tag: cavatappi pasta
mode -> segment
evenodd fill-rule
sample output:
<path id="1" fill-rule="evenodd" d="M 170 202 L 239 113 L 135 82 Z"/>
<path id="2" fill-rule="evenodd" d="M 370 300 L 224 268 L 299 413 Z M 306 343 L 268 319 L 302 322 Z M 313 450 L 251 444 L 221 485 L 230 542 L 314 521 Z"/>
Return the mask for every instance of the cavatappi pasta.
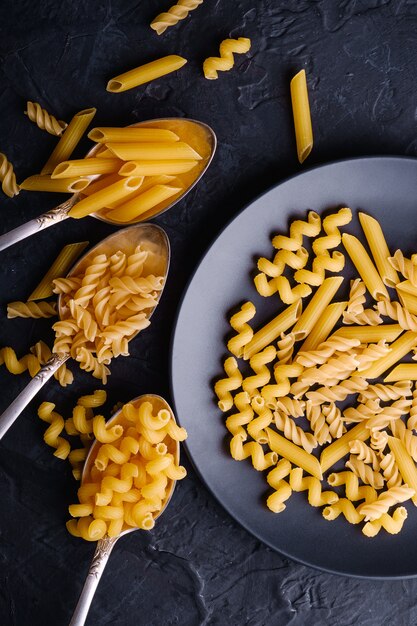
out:
<path id="1" fill-rule="evenodd" d="M 92 418 L 94 434 L 100 445 L 95 456 L 87 468 L 78 492 L 78 503 L 69 506 L 69 514 L 74 518 L 67 523 L 68 532 L 89 541 L 96 541 L 106 536 L 113 537 L 128 529 L 137 528 L 148 530 L 153 528 L 155 520 L 171 493 L 174 481 L 183 479 L 186 475 L 185 467 L 178 465 L 177 443 L 186 439 L 187 433 L 175 423 L 174 417 L 168 409 L 159 407 L 157 401 L 143 401 L 138 405 L 128 403 L 123 406 L 115 424 L 107 427 L 101 415 Z M 55 446 L 57 442 L 49 444 Z"/>
<path id="2" fill-rule="evenodd" d="M 210 57 L 206 59 L 203 64 L 203 72 L 206 79 L 213 80 L 218 78 L 218 71 L 229 71 L 234 65 L 234 54 L 245 54 L 250 50 L 251 44 L 250 38 L 240 37 L 237 39 L 225 39 L 220 44 L 219 50 L 220 56 L 218 57 Z"/>
<path id="3" fill-rule="evenodd" d="M 396 505 L 410 501 L 417 506 L 417 378 L 417 365 L 400 361 L 414 352 L 417 356 L 417 309 L 409 310 L 407 304 L 417 298 L 416 254 L 408 258 L 399 249 L 392 256 L 380 225 L 373 217 L 360 212 L 359 219 L 365 236 L 360 238 L 339 231 L 353 219 L 350 209 L 344 208 L 322 219 L 311 210 L 305 221 L 297 220 L 290 225 L 289 235 L 278 234 L 272 239 L 274 259 L 259 258 L 255 286 L 260 297 L 274 296 L 279 304 L 272 320 L 260 326 L 256 321 L 256 303 L 248 301 L 229 319 L 233 331 L 226 346 L 232 354 L 224 362 L 225 375 L 214 384 L 219 407 L 226 415 L 226 426 L 231 435 L 230 454 L 236 460 L 248 459 L 257 471 L 268 469 L 267 481 L 273 491 L 267 497 L 267 508 L 276 513 L 283 512 L 293 491 L 307 491 L 307 501 L 314 506 L 324 506 L 323 517 L 330 521 L 341 515 L 351 524 L 361 524 L 364 536 L 373 537 L 383 530 L 393 534 L 399 533 L 407 517 L 407 508 Z M 347 254 L 359 275 L 350 276 L 350 290 L 340 274 Z M 303 237 L 311 238 L 312 255 L 303 246 Z M 310 291 L 295 291 L 294 282 Z M 277 284 L 285 270 L 285 285 Z M 323 479 L 331 488 L 324 492 Z M 370 254 L 366 251 L 362 241 L 369 246 Z"/>

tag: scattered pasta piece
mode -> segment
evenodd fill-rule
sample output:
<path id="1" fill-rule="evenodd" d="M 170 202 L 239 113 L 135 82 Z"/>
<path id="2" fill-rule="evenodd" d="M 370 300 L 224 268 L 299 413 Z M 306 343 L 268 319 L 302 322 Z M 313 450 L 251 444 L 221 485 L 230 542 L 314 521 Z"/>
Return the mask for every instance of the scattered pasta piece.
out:
<path id="1" fill-rule="evenodd" d="M 177 55 L 170 55 L 148 63 L 117 76 L 109 81 L 106 88 L 108 92 L 119 93 L 131 89 L 177 70 L 184 66 L 188 61 L 182 57 Z"/>
<path id="2" fill-rule="evenodd" d="M 42 302 L 37 302 L 31 301 L 27 302 L 23 302 L 15 301 L 17 302 L 12 302 L 7 305 L 7 316 L 9 319 L 18 317 L 25 318 L 49 318 L 57 315 L 57 307 L 56 303 Z"/>
<path id="3" fill-rule="evenodd" d="M 157 15 L 151 23 L 150 26 L 159 36 L 163 33 L 170 27 L 176 25 L 179 21 L 184 19 L 188 16 L 189 12 L 195 10 L 199 5 L 203 3 L 203 0 L 177 0 L 179 1 L 167 11 Z"/>
<path id="4" fill-rule="evenodd" d="M 292 79 L 290 85 L 293 114 L 296 139 L 298 160 L 301 164 L 309 155 L 313 146 L 313 136 L 310 109 L 308 94 L 306 75 L 305 70 L 300 70 Z"/>
<path id="5" fill-rule="evenodd" d="M 19 188 L 16 181 L 16 177 L 12 165 L 8 160 L 5 154 L 0 153 L 0 180 L 3 192 L 9 197 L 13 197 L 19 193 Z"/>
<path id="6" fill-rule="evenodd" d="M 243 54 L 249 52 L 251 45 L 251 40 L 247 38 L 241 37 L 237 39 L 226 39 L 221 42 L 219 50 L 220 53 L 220 57 L 210 57 L 205 60 L 203 64 L 203 70 L 205 78 L 211 80 L 218 78 L 218 71 L 229 71 L 234 65 L 234 54 Z"/>
<path id="7" fill-rule="evenodd" d="M 45 130 L 50 134 L 57 136 L 60 136 L 68 125 L 62 120 L 58 120 L 39 105 L 39 103 L 27 101 L 27 109 L 25 113 L 31 121 L 35 123 L 40 129 Z"/>
<path id="8" fill-rule="evenodd" d="M 80 255 L 87 246 L 89 242 L 85 241 L 84 242 L 74 243 L 66 245 L 61 251 L 39 284 L 28 298 L 28 301 L 38 300 L 47 298 L 53 295 L 53 281 L 58 278 L 64 277 Z"/>

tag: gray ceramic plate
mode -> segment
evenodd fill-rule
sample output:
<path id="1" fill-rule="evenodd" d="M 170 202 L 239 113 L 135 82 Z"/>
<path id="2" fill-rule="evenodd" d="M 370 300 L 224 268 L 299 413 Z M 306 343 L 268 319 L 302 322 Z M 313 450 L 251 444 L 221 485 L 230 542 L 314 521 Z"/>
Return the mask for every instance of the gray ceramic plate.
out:
<path id="1" fill-rule="evenodd" d="M 355 214 L 361 208 L 380 220 L 391 250 L 399 246 L 408 253 L 417 250 L 417 160 L 392 157 L 376 157 L 342 161 L 318 167 L 283 182 L 260 197 L 234 218 L 218 237 L 206 253 L 191 280 L 180 307 L 172 345 L 171 382 L 176 414 L 180 423 L 188 430 L 187 451 L 196 469 L 210 490 L 230 514 L 251 533 L 276 550 L 303 563 L 328 571 L 355 576 L 382 578 L 417 577 L 417 509 L 408 505 L 409 516 L 400 535 L 392 536 L 383 531 L 373 539 L 364 537 L 359 527 L 348 524 L 342 516 L 330 523 L 323 519 L 320 509 L 309 507 L 304 494 L 293 494 L 284 512 L 276 516 L 265 507 L 265 498 L 268 492 L 264 474 L 254 471 L 249 461 L 237 462 L 231 459 L 228 450 L 229 438 L 212 392 L 212 381 L 222 373 L 222 361 L 225 355 L 225 340 L 230 334 L 227 318 L 237 305 L 248 299 L 254 301 L 258 309 L 257 322 L 269 320 L 282 305 L 274 298 L 262 299 L 257 295 L 251 279 L 255 261 L 260 255 L 271 257 L 270 235 L 277 232 L 286 233 L 289 220 L 305 216 L 307 208 L 322 213 L 341 206 L 350 206 Z M 349 232 L 359 234 L 356 217 L 354 222 L 346 228 Z M 352 266 L 346 266 L 346 278 L 353 275 Z"/>

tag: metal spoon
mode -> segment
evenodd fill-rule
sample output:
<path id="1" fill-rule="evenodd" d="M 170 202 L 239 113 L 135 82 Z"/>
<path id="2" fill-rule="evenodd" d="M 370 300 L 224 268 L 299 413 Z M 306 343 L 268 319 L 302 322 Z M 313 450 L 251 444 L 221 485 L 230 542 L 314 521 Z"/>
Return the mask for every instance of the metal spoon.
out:
<path id="1" fill-rule="evenodd" d="M 175 175 L 184 184 L 184 191 L 179 196 L 167 199 L 155 208 L 155 212 L 149 211 L 139 216 L 133 223 L 138 223 L 157 216 L 171 208 L 185 196 L 194 187 L 204 174 L 209 166 L 216 150 L 217 140 L 214 131 L 207 125 L 201 122 L 189 119 L 175 118 L 166 118 L 142 122 L 131 125 L 133 127 L 153 128 L 151 127 L 164 128 L 176 132 L 182 140 L 187 141 L 203 157 L 193 169 L 184 174 Z M 81 191 L 74 194 L 65 202 L 5 234 L 0 236 L 0 251 L 38 232 L 56 224 L 68 218 L 70 209 L 83 197 Z M 112 225 L 121 226 L 120 222 L 116 222 L 96 213 L 91 216 Z M 93 156 L 100 148 L 102 144 L 98 144 L 89 151 L 86 156 Z M 95 179 L 99 176 L 92 176 L 91 179 Z"/>
<path id="2" fill-rule="evenodd" d="M 139 224 L 118 231 L 103 240 L 84 255 L 73 267 L 68 274 L 68 278 L 88 266 L 96 255 L 104 253 L 109 256 L 119 250 L 129 254 L 133 252 L 136 246 L 140 243 L 151 249 L 154 253 L 160 257 L 160 266 L 156 268 L 160 276 L 164 277 L 165 284 L 170 262 L 170 247 L 169 240 L 164 230 L 158 226 L 151 224 Z M 49 360 L 34 377 L 0 417 L 0 440 L 31 400 L 61 365 L 70 358 L 70 354 L 53 354 Z M 68 313 L 63 306 L 61 295 L 58 299 L 58 311 L 60 319 L 67 317 Z M 157 302 L 147 315 L 148 320 L 153 313 L 163 292 L 162 288 L 157 297 Z M 135 337 L 139 330 L 130 337 L 129 341 Z"/>
<path id="3" fill-rule="evenodd" d="M 91 603 L 110 554 L 115 544 L 119 538 L 133 531 L 139 529 L 135 528 L 127 527 L 118 536 L 99 540 L 94 554 L 84 586 L 69 626 L 83 626 L 85 622 Z M 161 396 L 151 394 L 139 396 L 130 402 L 137 406 L 143 402 L 149 400 L 157 411 L 163 408 L 168 409 L 175 421 L 174 413 L 166 401 Z M 91 447 L 84 465 L 81 482 L 82 485 L 88 477 L 91 466 L 94 461 L 98 449 L 101 444 L 95 440 Z M 154 515 L 155 520 L 163 513 L 169 502 L 173 494 L 176 482 L 170 480 L 168 486 L 168 494 L 164 502 L 161 510 Z M 180 449 L 179 442 L 172 441 L 173 447 L 169 451 L 173 454 L 176 464 L 179 464 Z M 121 408 L 107 423 L 113 425 L 119 422 L 122 409 Z"/>

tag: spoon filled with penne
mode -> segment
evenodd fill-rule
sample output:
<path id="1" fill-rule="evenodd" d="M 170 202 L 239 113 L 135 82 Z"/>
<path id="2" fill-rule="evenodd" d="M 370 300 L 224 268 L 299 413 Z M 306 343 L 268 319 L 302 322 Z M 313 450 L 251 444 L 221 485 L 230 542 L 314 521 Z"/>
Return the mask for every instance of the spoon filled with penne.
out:
<path id="1" fill-rule="evenodd" d="M 20 189 L 35 191 L 75 192 L 70 198 L 55 208 L 0 236 L 0 251 L 34 234 L 68 218 L 78 219 L 90 216 L 113 225 L 124 226 L 149 220 L 170 209 L 194 187 L 207 170 L 215 153 L 217 141 L 214 131 L 204 123 L 188 119 L 170 118 L 137 123 L 124 128 L 106 127 L 94 128 L 87 136 L 97 143 L 83 159 L 65 160 L 66 146 L 59 150 L 60 144 L 71 129 L 69 125 L 41 174 L 29 177 L 19 185 Z M 79 114 L 90 115 L 87 110 Z"/>
<path id="2" fill-rule="evenodd" d="M 69 506 L 69 513 L 74 518 L 67 523 L 68 530 L 74 536 L 98 542 L 81 595 L 69 626 L 83 626 L 85 622 L 93 597 L 113 547 L 119 538 L 135 530 L 149 530 L 153 528 L 155 521 L 164 511 L 172 496 L 177 481 L 186 476 L 186 469 L 179 465 L 180 449 L 179 442 L 186 438 L 187 432 L 177 425 L 172 409 L 162 397 L 155 395 L 141 395 L 122 407 L 96 435 L 85 462 L 78 494 L 79 503 Z"/>
<path id="3" fill-rule="evenodd" d="M 58 294 L 58 312 L 60 320 L 53 325 L 55 336 L 53 355 L 0 417 L 0 440 L 30 401 L 56 371 L 60 368 L 66 368 L 65 362 L 72 357 L 80 367 L 105 383 L 110 372 L 108 366 L 114 357 L 129 355 L 128 343 L 142 330 L 149 326 L 151 317 L 161 297 L 168 273 L 170 260 L 170 244 L 164 229 L 152 224 L 138 224 L 115 232 L 103 240 L 89 251 L 75 264 L 66 277 L 54 280 L 54 292 Z"/>

